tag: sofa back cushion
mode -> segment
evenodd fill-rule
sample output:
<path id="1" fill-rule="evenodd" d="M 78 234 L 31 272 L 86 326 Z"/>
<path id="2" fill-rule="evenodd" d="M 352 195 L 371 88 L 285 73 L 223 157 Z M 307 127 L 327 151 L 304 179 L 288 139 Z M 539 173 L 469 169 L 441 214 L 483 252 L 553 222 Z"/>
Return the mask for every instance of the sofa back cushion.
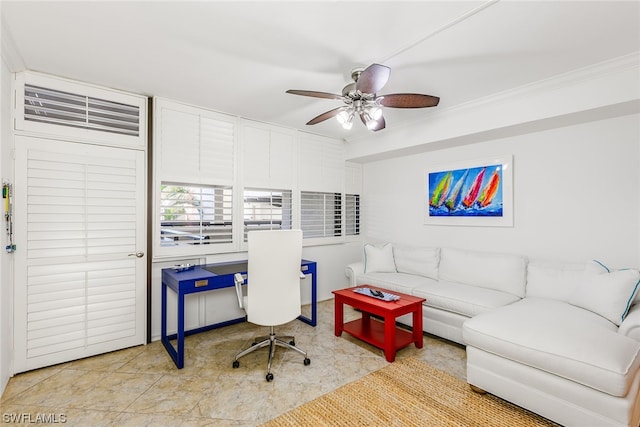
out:
<path id="1" fill-rule="evenodd" d="M 398 272 L 417 275 L 433 279 L 438 281 L 438 267 L 440 255 L 440 248 L 412 247 L 394 246 L 393 250 L 396 268 Z"/>
<path id="2" fill-rule="evenodd" d="M 591 261 L 584 263 L 564 263 L 542 260 L 532 260 L 528 262 L 527 271 L 526 297 L 537 297 L 557 300 L 567 302 L 572 294 L 583 282 L 586 275 L 606 273 L 610 271 L 603 264 L 597 261 Z"/>
<path id="3" fill-rule="evenodd" d="M 570 296 L 573 292 L 580 284 L 584 278 L 587 264 L 585 263 L 558 263 L 547 261 L 533 260 L 529 262 L 527 269 L 527 275 L 526 296 L 553 299 L 567 302 Z"/>
<path id="4" fill-rule="evenodd" d="M 442 248 L 440 252 L 439 275 L 440 280 L 462 283 L 507 292 L 522 298 L 525 293 L 526 267 L 526 259 L 518 255 L 471 251 L 448 248 Z"/>

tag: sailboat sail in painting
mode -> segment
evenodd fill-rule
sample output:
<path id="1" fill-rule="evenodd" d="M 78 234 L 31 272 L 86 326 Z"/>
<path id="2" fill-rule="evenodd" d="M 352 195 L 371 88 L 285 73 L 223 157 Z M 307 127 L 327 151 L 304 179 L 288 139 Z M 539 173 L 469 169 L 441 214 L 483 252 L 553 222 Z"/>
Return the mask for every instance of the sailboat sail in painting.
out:
<path id="1" fill-rule="evenodd" d="M 449 171 L 438 183 L 430 199 L 430 206 L 436 207 L 440 207 L 443 203 L 447 196 L 452 179 L 452 175 Z"/>
<path id="2" fill-rule="evenodd" d="M 456 209 L 461 201 L 462 195 L 462 187 L 465 181 L 468 174 L 468 170 L 467 169 L 460 179 L 456 183 L 451 193 L 445 202 L 445 206 L 451 211 Z"/>
<path id="3" fill-rule="evenodd" d="M 502 176 L 502 165 L 487 165 L 472 168 L 440 171 L 428 174 L 429 208 L 429 216 L 454 217 L 503 217 Z"/>
<path id="4" fill-rule="evenodd" d="M 463 200 L 463 203 L 466 208 L 472 207 L 477 198 L 480 191 L 486 168 L 482 168 L 480 172 L 476 175 L 466 196 Z"/>
<path id="5" fill-rule="evenodd" d="M 485 207 L 489 205 L 497 192 L 500 181 L 500 178 L 498 174 L 498 168 L 493 173 L 489 181 L 484 188 L 481 193 L 476 203 L 481 207 Z"/>

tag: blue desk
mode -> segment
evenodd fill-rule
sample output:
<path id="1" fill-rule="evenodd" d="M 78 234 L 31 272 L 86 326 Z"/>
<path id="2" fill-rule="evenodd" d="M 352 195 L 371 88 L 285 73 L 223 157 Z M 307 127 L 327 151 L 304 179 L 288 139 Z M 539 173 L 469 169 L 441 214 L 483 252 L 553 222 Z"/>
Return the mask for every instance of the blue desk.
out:
<path id="1" fill-rule="evenodd" d="M 162 270 L 162 276 L 161 341 L 179 370 L 184 367 L 184 338 L 189 335 L 245 321 L 247 316 L 186 331 L 184 323 L 184 309 L 185 295 L 195 293 L 231 287 L 235 287 L 234 274 L 238 273 L 247 274 L 247 261 L 227 262 L 195 266 L 192 270 L 177 271 L 172 268 L 166 268 Z M 315 327 L 317 323 L 317 285 L 316 262 L 302 259 L 300 271 L 306 275 L 311 275 L 312 280 L 311 287 L 311 318 L 302 315 L 297 318 L 310 325 Z M 177 334 L 167 335 L 167 288 L 172 289 L 177 295 Z M 170 340 L 177 339 L 177 349 L 172 345 Z"/>

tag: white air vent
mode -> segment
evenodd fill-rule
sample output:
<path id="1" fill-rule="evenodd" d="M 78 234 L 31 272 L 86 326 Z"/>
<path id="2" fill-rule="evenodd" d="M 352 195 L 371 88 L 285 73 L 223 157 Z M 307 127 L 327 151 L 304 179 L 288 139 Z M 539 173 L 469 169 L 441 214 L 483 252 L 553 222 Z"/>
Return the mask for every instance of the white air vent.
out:
<path id="1" fill-rule="evenodd" d="M 124 104 L 115 102 L 27 84 L 24 85 L 24 120 L 90 129 L 127 135 L 138 136 L 140 129 L 140 110 L 138 106 Z"/>
<path id="2" fill-rule="evenodd" d="M 25 135 L 62 138 L 68 141 L 142 149 L 147 148 L 147 115 L 148 97 L 30 71 L 15 73 L 14 95 L 15 93 L 14 127 L 17 132 Z"/>

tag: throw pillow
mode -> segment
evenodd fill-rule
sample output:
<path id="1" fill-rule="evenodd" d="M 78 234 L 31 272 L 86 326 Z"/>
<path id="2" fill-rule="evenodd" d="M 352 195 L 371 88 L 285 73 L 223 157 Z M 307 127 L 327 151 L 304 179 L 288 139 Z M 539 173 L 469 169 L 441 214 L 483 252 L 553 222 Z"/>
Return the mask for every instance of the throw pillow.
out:
<path id="1" fill-rule="evenodd" d="M 365 273 L 382 272 L 396 272 L 396 268 L 393 253 L 393 249 L 392 244 L 388 243 L 381 247 L 368 244 L 364 245 L 365 259 Z"/>
<path id="2" fill-rule="evenodd" d="M 613 270 L 609 267 L 600 261 L 595 259 L 587 265 L 586 274 L 601 274 L 605 272 L 610 274 L 612 271 L 627 270 L 630 268 L 622 268 L 617 270 Z M 635 293 L 635 298 L 631 302 L 630 306 L 633 306 L 635 304 L 640 303 L 640 286 L 638 287 L 639 291 Z"/>
<path id="3" fill-rule="evenodd" d="M 573 293 L 570 297 L 568 302 L 573 305 L 586 309 L 606 318 L 618 326 L 622 323 L 632 303 L 640 283 L 640 273 L 636 270 L 627 269 L 629 270 L 620 270 L 609 273 L 597 274 L 586 274 L 582 282 Z"/>

